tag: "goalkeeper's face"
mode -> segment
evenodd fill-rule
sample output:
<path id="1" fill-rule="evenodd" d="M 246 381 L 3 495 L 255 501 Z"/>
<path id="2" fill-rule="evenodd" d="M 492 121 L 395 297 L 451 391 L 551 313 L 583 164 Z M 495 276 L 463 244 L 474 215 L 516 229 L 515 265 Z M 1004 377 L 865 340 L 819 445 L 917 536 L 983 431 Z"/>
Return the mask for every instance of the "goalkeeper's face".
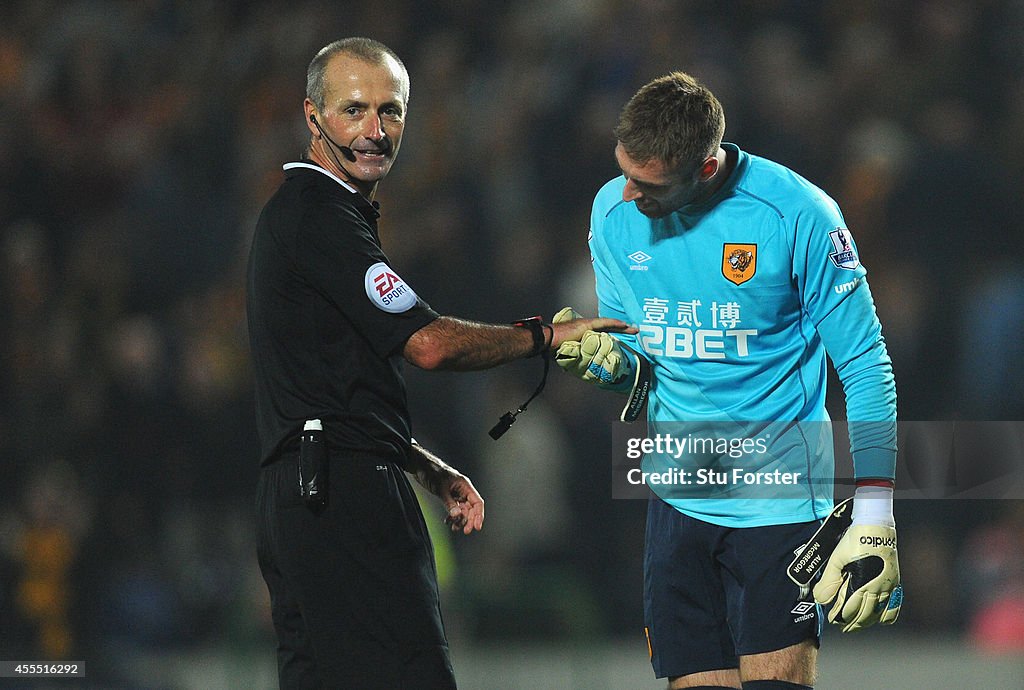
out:
<path id="1" fill-rule="evenodd" d="M 641 164 L 631 158 L 620 142 L 615 148 L 615 157 L 626 182 L 622 195 L 624 202 L 635 202 L 638 210 L 649 218 L 660 218 L 702 198 L 707 190 L 706 180 L 702 180 L 699 166 L 694 169 L 686 168 L 682 170 L 670 168 L 666 163 L 653 159 Z"/>

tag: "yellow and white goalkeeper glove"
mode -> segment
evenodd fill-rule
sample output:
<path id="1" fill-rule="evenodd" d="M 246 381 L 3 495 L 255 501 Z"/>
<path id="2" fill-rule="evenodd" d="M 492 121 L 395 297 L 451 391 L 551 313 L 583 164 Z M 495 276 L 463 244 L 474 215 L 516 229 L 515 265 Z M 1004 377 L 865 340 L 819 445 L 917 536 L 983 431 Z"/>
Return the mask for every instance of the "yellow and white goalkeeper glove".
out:
<path id="1" fill-rule="evenodd" d="M 633 372 L 629 358 L 624 352 L 617 339 L 608 333 L 587 331 L 579 341 L 566 341 L 561 344 L 555 355 L 555 361 L 562 369 L 587 382 L 615 385 L 624 382 L 631 377 Z M 554 316 L 551 323 L 558 323 L 582 317 L 570 307 L 565 307 Z"/>
<path id="2" fill-rule="evenodd" d="M 830 622 L 842 626 L 843 632 L 854 632 L 878 623 L 885 625 L 894 623 L 898 618 L 903 598 L 898 561 L 895 524 L 891 517 L 891 488 L 889 492 L 889 517 L 880 519 L 863 515 L 864 511 L 858 511 L 858 497 L 854 498 L 854 522 L 841 537 L 813 591 L 816 603 L 824 605 L 832 603 L 826 617 Z M 868 501 L 885 501 L 880 497 Z M 887 524 L 871 524 L 878 521 Z"/>

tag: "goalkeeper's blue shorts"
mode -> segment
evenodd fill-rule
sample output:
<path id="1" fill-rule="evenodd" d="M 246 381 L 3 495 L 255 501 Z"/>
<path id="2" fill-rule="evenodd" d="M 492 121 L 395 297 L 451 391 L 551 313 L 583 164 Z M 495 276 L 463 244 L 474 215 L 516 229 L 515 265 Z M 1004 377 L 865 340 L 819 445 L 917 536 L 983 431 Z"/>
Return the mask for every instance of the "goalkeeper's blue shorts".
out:
<path id="1" fill-rule="evenodd" d="M 648 505 L 644 570 L 645 627 L 652 665 L 658 678 L 675 677 L 716 669 L 738 668 L 738 656 L 779 650 L 811 638 L 819 644 L 823 617 L 810 592 L 803 599 L 798 587 L 786 575 L 796 550 L 808 541 L 820 525 L 820 521 L 746 528 L 723 527 L 689 517 L 653 495 Z"/>

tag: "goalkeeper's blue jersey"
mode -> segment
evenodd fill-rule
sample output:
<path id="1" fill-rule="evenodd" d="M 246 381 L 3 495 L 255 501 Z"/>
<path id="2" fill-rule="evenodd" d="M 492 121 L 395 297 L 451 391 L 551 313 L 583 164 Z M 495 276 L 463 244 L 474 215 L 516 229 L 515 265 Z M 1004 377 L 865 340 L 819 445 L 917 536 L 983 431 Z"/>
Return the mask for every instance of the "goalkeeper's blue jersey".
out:
<path id="1" fill-rule="evenodd" d="M 652 363 L 654 382 L 648 405 L 648 432 L 714 430 L 720 422 L 751 422 L 764 431 L 771 422 L 799 422 L 785 436 L 803 436 L 801 452 L 746 453 L 730 468 L 755 473 L 789 471 L 797 484 L 776 500 L 772 492 L 704 495 L 658 491 L 668 502 L 686 514 L 717 524 L 741 527 L 807 521 L 824 517 L 832 507 L 834 461 L 826 408 L 826 351 L 834 364 L 845 391 L 856 477 L 894 478 L 896 445 L 896 397 L 891 365 L 857 248 L 836 203 L 818 188 L 786 167 L 723 144 L 734 166 L 726 183 L 708 201 L 687 206 L 660 219 L 650 219 L 622 199 L 625 177 L 610 180 L 597 194 L 593 207 L 590 242 L 600 314 L 636 324 L 641 331 L 635 336 L 617 336 Z M 702 456 L 653 452 L 644 457 L 645 467 L 659 470 L 675 467 L 696 479 Z M 828 439 L 807 439 L 824 428 Z M 725 480 L 741 482 L 738 474 Z"/>

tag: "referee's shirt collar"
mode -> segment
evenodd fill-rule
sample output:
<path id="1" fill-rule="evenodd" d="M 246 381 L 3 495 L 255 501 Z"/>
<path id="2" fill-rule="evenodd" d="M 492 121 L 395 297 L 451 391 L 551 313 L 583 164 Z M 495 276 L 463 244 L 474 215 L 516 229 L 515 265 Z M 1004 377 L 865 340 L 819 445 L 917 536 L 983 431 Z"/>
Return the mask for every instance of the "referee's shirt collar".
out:
<path id="1" fill-rule="evenodd" d="M 366 199 L 359 191 L 333 173 L 318 165 L 310 160 L 304 159 L 303 160 L 284 164 L 283 169 L 287 175 L 293 174 L 304 169 L 308 169 L 321 173 L 334 181 L 344 189 L 358 198 L 358 205 L 366 207 L 364 211 L 369 213 L 374 220 L 380 216 L 379 207 L 379 203 L 375 201 L 371 202 Z"/>

